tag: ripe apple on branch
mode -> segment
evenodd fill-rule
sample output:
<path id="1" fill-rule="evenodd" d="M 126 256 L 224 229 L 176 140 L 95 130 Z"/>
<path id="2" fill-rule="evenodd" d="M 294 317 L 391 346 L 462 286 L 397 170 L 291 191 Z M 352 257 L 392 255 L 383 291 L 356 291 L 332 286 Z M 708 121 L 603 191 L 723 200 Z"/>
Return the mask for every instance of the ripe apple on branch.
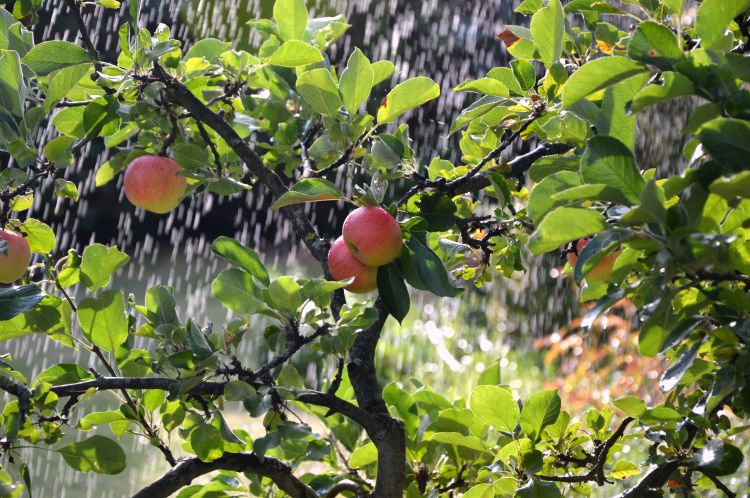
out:
<path id="1" fill-rule="evenodd" d="M 394 217 L 383 208 L 372 206 L 362 206 L 349 213 L 343 224 L 343 235 L 335 241 L 328 254 L 328 263 L 333 277 L 338 280 L 345 280 L 354 276 L 354 281 L 344 289 L 354 293 L 368 293 L 376 288 L 377 268 L 391 262 L 400 255 L 403 244 L 403 237 L 400 226 Z"/>

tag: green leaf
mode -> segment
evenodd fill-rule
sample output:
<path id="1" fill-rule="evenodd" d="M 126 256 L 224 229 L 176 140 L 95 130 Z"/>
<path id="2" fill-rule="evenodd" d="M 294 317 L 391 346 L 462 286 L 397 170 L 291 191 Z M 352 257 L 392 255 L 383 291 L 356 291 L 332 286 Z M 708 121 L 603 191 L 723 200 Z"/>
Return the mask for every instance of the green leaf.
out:
<path id="1" fill-rule="evenodd" d="M 462 447 L 481 452 L 489 452 L 479 437 L 475 436 L 469 436 L 456 432 L 437 432 L 425 439 L 428 441 Z"/>
<path id="2" fill-rule="evenodd" d="M 514 8 L 514 12 L 520 13 L 526 15 L 532 15 L 543 6 L 542 0 L 523 0 L 518 7 Z"/>
<path id="3" fill-rule="evenodd" d="M 126 468 L 126 455 L 118 443 L 104 436 L 95 435 L 90 438 L 80 442 L 73 443 L 57 450 L 71 467 L 81 472 L 93 472 L 101 474 L 118 474 Z"/>
<path id="4" fill-rule="evenodd" d="M 94 375 L 75 364 L 59 363 L 41 372 L 35 379 L 34 385 L 38 385 L 42 383 L 47 383 L 53 385 L 60 385 L 93 379 Z"/>
<path id="5" fill-rule="evenodd" d="M 258 254 L 253 250 L 243 245 L 235 240 L 225 236 L 220 236 L 211 243 L 211 248 L 214 253 L 233 264 L 245 270 L 267 286 L 270 282 L 269 275 Z"/>
<path id="6" fill-rule="evenodd" d="M 586 184 L 575 187 L 571 187 L 556 194 L 552 195 L 551 199 L 556 202 L 570 203 L 576 201 L 588 200 L 593 201 L 617 202 L 619 198 L 619 192 L 605 184 Z"/>
<path id="7" fill-rule="evenodd" d="M 566 204 L 566 201 L 552 199 L 555 194 L 581 185 L 581 180 L 578 173 L 571 171 L 560 171 L 549 175 L 545 178 L 533 188 L 528 202 L 527 209 L 529 215 L 536 224 L 540 223 L 544 216 L 555 208 Z"/>
<path id="8" fill-rule="evenodd" d="M 684 375 L 693 364 L 698 350 L 701 346 L 703 342 L 699 341 L 683 352 L 663 373 L 659 381 L 659 387 L 665 393 L 670 391 L 675 388 Z"/>
<path id="9" fill-rule="evenodd" d="M 206 38 L 198 41 L 188 50 L 184 57 L 185 61 L 191 58 L 204 58 L 210 62 L 218 62 L 220 55 L 230 48 L 230 43 L 213 38 Z"/>
<path id="10" fill-rule="evenodd" d="M 59 132 L 65 135 L 73 137 L 77 139 L 83 138 L 85 134 L 83 126 L 83 115 L 85 108 L 83 107 L 69 107 L 58 111 L 53 117 L 52 122 Z"/>
<path id="11" fill-rule="evenodd" d="M 641 423 L 647 425 L 651 425 L 668 422 L 680 422 L 683 418 L 679 412 L 671 408 L 663 406 L 659 406 L 652 409 L 648 409 L 640 418 Z"/>
<path id="12" fill-rule="evenodd" d="M 391 123 L 401 115 L 408 111 L 440 96 L 440 86 L 428 77 L 416 77 L 407 80 L 399 84 L 390 91 L 380 105 L 377 115 L 377 119 L 378 123 L 383 124 Z"/>
<path id="13" fill-rule="evenodd" d="M 746 120 L 723 118 L 718 118 L 708 122 L 702 126 L 699 132 L 699 139 L 707 151 L 717 160 L 734 172 L 740 172 L 746 169 L 747 159 L 750 155 L 750 124 Z"/>
<path id="14" fill-rule="evenodd" d="M 516 95 L 523 95 L 524 92 L 510 67 L 496 67 L 487 72 L 487 77 L 498 80 L 508 88 L 510 92 Z"/>
<path id="15" fill-rule="evenodd" d="M 81 278 L 81 282 L 90 290 L 94 291 L 108 284 L 113 273 L 126 264 L 130 259 L 128 255 L 121 252 L 116 246 L 108 247 L 98 243 L 85 247 L 82 257 L 82 261 L 80 266 Z"/>
<path id="16" fill-rule="evenodd" d="M 701 39 L 701 45 L 705 48 L 710 49 L 714 43 L 723 35 L 729 24 L 736 16 L 750 9 L 750 0 L 704 0 L 699 7 L 695 23 L 695 28 L 698 35 Z"/>
<path id="17" fill-rule="evenodd" d="M 78 305 L 77 317 L 84 335 L 90 342 L 109 352 L 113 352 L 128 339 L 128 318 L 125 312 L 124 294 L 120 291 L 107 290 L 102 292 L 95 298 L 85 298 Z"/>
<path id="18" fill-rule="evenodd" d="M 454 133 L 470 123 L 474 120 L 488 113 L 502 104 L 505 99 L 502 98 L 490 96 L 486 96 L 481 98 L 462 111 L 450 127 L 450 134 Z"/>
<path id="19" fill-rule="evenodd" d="M 537 255 L 554 250 L 569 242 L 592 235 L 606 228 L 607 224 L 603 215 L 593 210 L 580 208 L 560 207 L 547 214 L 529 239 L 528 246 L 532 253 Z"/>
<path id="20" fill-rule="evenodd" d="M 425 289 L 438 296 L 445 297 L 454 297 L 461 291 L 452 285 L 446 269 L 439 257 L 416 237 L 413 237 L 409 240 L 405 241 L 405 245 L 413 255 L 410 259 L 415 272 Z"/>
<path id="21" fill-rule="evenodd" d="M 285 67 L 294 67 L 308 65 L 323 61 L 323 56 L 320 50 L 309 44 L 296 40 L 291 40 L 283 43 L 269 58 L 268 64 Z"/>
<path id="22" fill-rule="evenodd" d="M 494 498 L 496 495 L 494 486 L 490 484 L 486 483 L 482 483 L 472 486 L 464 495 L 463 493 L 463 498 Z M 525 0 L 527 2 L 531 0 Z M 542 1 L 540 0 L 534 0 L 537 1 Z"/>
<path id="23" fill-rule="evenodd" d="M 527 483 L 516 490 L 515 498 L 562 498 L 562 495 L 555 483 L 542 481 L 532 477 Z"/>
<path id="24" fill-rule="evenodd" d="M 106 95 L 95 99 L 83 109 L 83 130 L 85 135 L 92 138 L 100 135 L 105 136 L 114 133 L 119 127 L 120 119 L 117 113 L 119 106 L 119 102 L 116 97 L 110 95 Z"/>
<path id="25" fill-rule="evenodd" d="M 47 254 L 53 250 L 56 244 L 56 238 L 54 233 L 48 225 L 34 218 L 28 218 L 23 223 L 21 227 L 32 253 Z"/>
<path id="26" fill-rule="evenodd" d="M 54 296 L 48 295 L 33 308 L 6 321 L 0 321 L 0 341 L 21 337 L 35 333 L 45 333 L 54 339 L 72 347 L 72 342 L 69 337 L 71 328 L 70 308 L 68 303 Z"/>
<path id="27" fill-rule="evenodd" d="M 646 185 L 641 195 L 641 204 L 639 208 L 640 214 L 651 221 L 651 222 L 665 224 L 667 216 L 666 202 L 664 190 L 654 180 L 650 180 Z"/>
<path id="28" fill-rule="evenodd" d="M 529 176 L 532 181 L 536 182 L 540 182 L 552 174 L 562 171 L 577 172 L 580 166 L 580 157 L 574 156 L 569 156 L 551 155 L 536 160 L 531 166 L 529 170 Z"/>
<path id="29" fill-rule="evenodd" d="M 664 72 L 662 75 L 662 82 L 658 84 L 654 84 L 644 87 L 636 93 L 631 102 L 630 106 L 631 112 L 638 112 L 647 107 L 654 104 L 681 96 L 692 95 L 696 93 L 695 87 L 691 80 L 679 73 L 671 72 Z"/>
<path id="30" fill-rule="evenodd" d="M 524 433 L 534 442 L 538 441 L 542 434 L 543 429 L 556 421 L 560 413 L 561 405 L 561 399 L 556 389 L 534 393 L 524 405 L 520 415 L 520 426 Z"/>
<path id="31" fill-rule="evenodd" d="M 35 307 L 46 295 L 39 286 L 33 284 L 29 284 L 13 288 L 0 288 L 0 321 L 4 320 L 8 320 Z"/>
<path id="32" fill-rule="evenodd" d="M 377 458 L 378 454 L 376 446 L 371 442 L 360 446 L 359 446 L 353 451 L 348 461 L 348 467 L 354 469 L 358 469 L 377 462 Z"/>
<path id="33" fill-rule="evenodd" d="M 276 0 L 273 9 L 273 17 L 277 24 L 281 35 L 284 40 L 301 39 L 307 28 L 309 18 L 308 11 L 305 4 L 305 0 Z"/>
<path id="34" fill-rule="evenodd" d="M 509 97 L 510 91 L 506 85 L 496 79 L 487 77 L 474 80 L 468 80 L 460 84 L 454 88 L 454 91 L 459 92 L 463 91 L 468 92 L 474 92 L 499 97 Z"/>
<path id="35" fill-rule="evenodd" d="M 371 64 L 371 68 L 373 71 L 373 87 L 391 77 L 395 70 L 395 66 L 392 62 L 385 60 L 381 61 L 378 61 Z"/>
<path id="36" fill-rule="evenodd" d="M 217 419 L 219 423 L 219 431 L 221 436 L 223 440 L 228 442 L 245 446 L 245 442 L 239 437 L 234 432 L 227 423 L 221 411 L 216 408 L 213 412 L 216 421 Z"/>
<path id="37" fill-rule="evenodd" d="M 634 396 L 629 396 L 620 398 L 613 401 L 614 406 L 622 410 L 627 415 L 634 418 L 638 418 L 646 412 L 647 406 L 643 400 Z"/>
<path id="38" fill-rule="evenodd" d="M 610 477 L 618 480 L 622 480 L 636 475 L 640 473 L 640 467 L 631 462 L 623 460 L 618 460 L 613 466 L 610 473 Z"/>
<path id="39" fill-rule="evenodd" d="M 395 263 L 392 262 L 378 268 L 377 277 L 377 286 L 380 297 L 387 311 L 400 323 L 401 323 L 408 313 L 410 306 L 410 300 L 403 276 Z"/>
<path id="40" fill-rule="evenodd" d="M 450 197 L 439 192 L 434 192 L 427 194 L 422 194 L 416 201 L 416 206 L 419 208 L 418 215 L 424 218 L 429 223 L 428 231 L 445 231 L 452 227 L 455 223 L 455 215 L 457 211 L 457 207 Z"/>
<path id="41" fill-rule="evenodd" d="M 598 135 L 606 135 L 616 138 L 625 144 L 629 149 L 634 149 L 635 141 L 635 130 L 637 115 L 628 111 L 627 105 L 640 90 L 646 85 L 649 75 L 645 72 L 606 88 L 601 105 L 601 111 L 595 123 Z"/>
<path id="42" fill-rule="evenodd" d="M 173 293 L 173 289 L 169 287 L 161 285 L 157 285 L 147 290 L 145 298 L 145 307 L 137 307 L 138 311 L 145 315 L 151 324 L 155 326 L 166 324 L 179 325 L 180 321 L 177 315 L 176 306 L 176 302 Z"/>
<path id="43" fill-rule="evenodd" d="M 344 194 L 332 183 L 323 179 L 305 179 L 300 181 L 288 192 L 283 194 L 272 204 L 271 209 L 275 211 L 283 207 L 295 204 L 308 202 L 331 201 L 336 201 L 345 199 Z"/>
<path id="44" fill-rule="evenodd" d="M 186 326 L 186 338 L 190 350 L 198 359 L 200 361 L 204 360 L 213 354 L 213 350 L 207 341 L 200 327 L 191 319 L 189 319 Z"/>
<path id="45" fill-rule="evenodd" d="M 497 386 L 487 385 L 475 387 L 470 398 L 470 407 L 474 414 L 484 422 L 500 430 L 508 432 L 513 432 L 520 419 L 520 410 L 517 403 L 510 392 Z"/>
<path id="46" fill-rule="evenodd" d="M 18 118 L 23 117 L 22 94 L 25 90 L 22 78 L 22 72 L 18 53 L 14 51 L 0 50 L 0 116 L 2 116 L 2 110 Z"/>
<path id="47" fill-rule="evenodd" d="M 248 397 L 255 396 L 257 393 L 255 389 L 249 384 L 243 381 L 233 380 L 226 383 L 224 387 L 224 396 L 231 401 L 241 401 Z"/>
<path id="48" fill-rule="evenodd" d="M 306 72 L 298 77 L 296 85 L 299 93 L 312 108 L 315 112 L 327 116 L 335 116 L 343 105 L 336 83 L 328 69 L 324 68 L 318 68 Z"/>
<path id="49" fill-rule="evenodd" d="M 536 69 L 530 60 L 520 59 L 510 61 L 511 68 L 516 79 L 519 83 L 522 89 L 526 91 L 533 89 L 536 85 L 537 79 Z"/>
<path id="50" fill-rule="evenodd" d="M 709 188 L 710 192 L 714 193 L 728 200 L 733 200 L 737 198 L 750 198 L 750 171 L 745 171 L 729 177 L 722 177 L 714 181 Z"/>
<path id="51" fill-rule="evenodd" d="M 77 201 L 79 197 L 78 190 L 76 184 L 58 177 L 55 181 L 55 186 L 54 190 L 55 194 L 59 197 L 67 198 L 72 200 Z"/>
<path id="52" fill-rule="evenodd" d="M 615 138 L 603 136 L 596 136 L 588 141 L 586 150 L 581 160 L 581 177 L 586 183 L 605 184 L 618 191 L 620 195 L 620 202 L 629 205 L 636 205 L 640 200 L 640 195 L 645 185 L 645 181 L 638 170 L 633 153 L 621 142 Z"/>
<path id="53" fill-rule="evenodd" d="M 549 0 L 547 6 L 536 11 L 532 17 L 530 27 L 535 47 L 539 53 L 542 61 L 548 68 L 555 64 L 562 54 L 562 50 L 564 30 L 565 14 L 560 0 Z"/>
<path id="54" fill-rule="evenodd" d="M 209 152 L 203 147 L 193 144 L 180 143 L 172 147 L 172 157 L 179 165 L 188 170 L 198 170 L 205 167 L 209 160 Z"/>
<path id="55" fill-rule="evenodd" d="M 80 419 L 77 427 L 83 431 L 87 431 L 95 428 L 99 426 L 107 424 L 111 422 L 126 420 L 125 415 L 119 410 L 114 410 L 89 413 Z"/>
<path id="56" fill-rule="evenodd" d="M 224 444 L 219 430 L 210 424 L 202 423 L 190 432 L 189 440 L 192 448 L 200 460 L 204 462 L 211 462 L 221 457 L 224 452 L 223 448 Z"/>
<path id="57" fill-rule="evenodd" d="M 340 78 L 339 87 L 343 102 L 344 107 L 350 115 L 356 113 L 362 103 L 366 102 L 372 89 L 374 78 L 374 73 L 369 61 L 359 48 L 355 48 L 347 63 L 347 66 Z"/>
<path id="58" fill-rule="evenodd" d="M 646 67 L 639 63 L 628 58 L 617 56 L 613 56 L 592 60 L 573 73 L 565 85 L 563 92 L 563 107 L 568 108 L 580 100 L 598 91 L 602 90 L 622 81 L 647 71 Z"/>
<path id="59" fill-rule="evenodd" d="M 628 55 L 631 59 L 654 66 L 663 70 L 671 70 L 674 64 L 683 58 L 683 52 L 678 43 L 677 36 L 667 27 L 657 22 L 647 21 L 638 25 L 628 45 Z"/>
<path id="60" fill-rule="evenodd" d="M 71 164 L 73 158 L 70 149 L 75 142 L 75 138 L 62 135 L 53 139 L 46 144 L 44 149 L 44 153 L 47 160 L 53 163 L 58 167 L 65 167 Z"/>
<path id="61" fill-rule="evenodd" d="M 561 142 L 579 145 L 586 141 L 589 131 L 589 124 L 583 119 L 572 112 L 563 111 L 558 115 L 553 117 L 542 126 L 543 131 L 547 136 L 547 140 L 553 142 Z"/>
<path id="62" fill-rule="evenodd" d="M 61 69 L 55 74 L 51 78 L 44 105 L 45 112 L 50 112 L 59 102 L 63 100 L 82 78 L 86 77 L 91 72 L 92 64 L 80 64 Z"/>
<path id="63" fill-rule="evenodd" d="M 45 41 L 32 48 L 23 58 L 21 62 L 30 68 L 39 76 L 44 76 L 54 71 L 65 67 L 92 62 L 92 58 L 88 52 L 74 43 L 63 41 Z"/>
<path id="64" fill-rule="evenodd" d="M 232 268 L 221 272 L 217 278 L 212 282 L 211 291 L 213 296 L 220 301 L 229 309 L 245 314 L 252 314 L 269 311 L 270 309 L 258 296 L 259 292 L 255 284 L 251 275 L 243 270 Z"/>
<path id="65" fill-rule="evenodd" d="M 272 281 L 268 288 L 268 292 L 270 299 L 270 303 L 277 309 L 285 311 L 294 314 L 303 303 L 302 288 L 292 276 L 282 276 Z"/>

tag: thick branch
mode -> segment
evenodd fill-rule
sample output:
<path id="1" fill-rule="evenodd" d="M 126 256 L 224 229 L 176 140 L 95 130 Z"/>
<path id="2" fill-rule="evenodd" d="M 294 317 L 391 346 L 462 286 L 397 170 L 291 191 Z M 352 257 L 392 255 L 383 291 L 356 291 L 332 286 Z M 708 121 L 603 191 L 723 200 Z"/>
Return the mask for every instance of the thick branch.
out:
<path id="1" fill-rule="evenodd" d="M 293 475 L 291 468 L 279 461 L 270 457 L 259 458 L 253 453 L 225 453 L 223 456 L 211 462 L 203 462 L 196 458 L 192 458 L 180 461 L 177 465 L 157 480 L 134 495 L 133 498 L 166 498 L 183 487 L 189 485 L 193 479 L 217 470 L 228 470 L 251 473 L 260 476 L 270 478 L 280 489 L 293 498 L 318 498 L 317 492 Z"/>
<path id="2" fill-rule="evenodd" d="M 19 382 L 9 377 L 0 374 L 0 389 L 5 391 L 18 398 L 19 406 L 18 428 L 23 428 L 24 423 L 31 406 L 32 391 Z"/>
<path id="3" fill-rule="evenodd" d="M 383 326 L 388 314 L 379 298 L 375 305 L 379 317 L 370 327 L 359 333 L 349 353 L 350 359 L 348 366 L 349 375 L 359 406 L 368 412 L 377 415 L 381 422 L 376 431 L 364 426 L 369 436 L 378 450 L 378 475 L 373 496 L 380 498 L 398 498 L 402 496 L 405 488 L 405 435 L 403 422 L 390 416 L 381 394 L 381 389 L 378 382 L 375 364 L 375 351 Z"/>

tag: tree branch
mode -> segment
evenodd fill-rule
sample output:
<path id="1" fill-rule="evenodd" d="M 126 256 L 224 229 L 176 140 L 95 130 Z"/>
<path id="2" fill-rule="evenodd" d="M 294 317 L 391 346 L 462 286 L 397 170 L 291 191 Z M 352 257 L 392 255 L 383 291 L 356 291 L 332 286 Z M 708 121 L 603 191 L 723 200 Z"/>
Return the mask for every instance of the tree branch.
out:
<path id="1" fill-rule="evenodd" d="M 23 428 L 25 421 L 31 407 L 31 403 L 32 391 L 24 385 L 11 378 L 0 374 L 0 388 L 8 393 L 17 397 L 19 403 L 18 424 L 19 429 Z"/>
<path id="2" fill-rule="evenodd" d="M 164 83 L 167 89 L 167 98 L 183 107 L 192 117 L 213 129 L 233 150 L 244 163 L 248 170 L 264 184 L 276 199 L 289 190 L 277 173 L 264 165 L 261 159 L 251 147 L 238 134 L 227 121 L 210 109 L 180 82 L 168 74 L 156 61 L 152 73 L 153 77 Z M 292 223 L 294 231 L 322 266 L 326 278 L 333 279 L 328 268 L 327 255 L 331 245 L 328 241 L 321 238 L 305 214 L 302 205 L 286 206 L 280 210 Z M 345 301 L 343 291 L 339 290 L 334 293 L 331 307 L 334 315 L 338 319 L 338 313 Z"/>
<path id="3" fill-rule="evenodd" d="M 489 177 L 485 174 L 479 174 L 478 169 L 476 173 L 466 178 L 468 174 L 449 182 L 442 178 L 434 180 L 423 179 L 409 189 L 399 201 L 399 205 L 403 205 L 414 195 L 427 188 L 432 188 L 452 196 L 470 192 L 476 192 L 490 185 Z M 518 179 L 522 179 L 533 163 L 540 158 L 551 155 L 561 154 L 570 150 L 571 146 L 559 143 L 543 143 L 535 149 L 510 161 L 507 166 L 511 169 L 505 176 Z M 485 159 L 495 152 L 494 149 Z M 484 158 L 480 164 L 485 165 Z M 504 142 L 497 150 L 503 146 Z"/>
<path id="4" fill-rule="evenodd" d="M 381 394 L 381 389 L 378 382 L 375 364 L 375 350 L 384 324 L 388 314 L 380 298 L 374 304 L 379 316 L 372 325 L 358 334 L 349 353 L 350 360 L 348 366 L 349 377 L 359 406 L 369 413 L 376 414 L 380 421 L 376 431 L 365 426 L 368 435 L 378 449 L 378 473 L 374 493 L 379 498 L 399 498 L 403 496 L 405 485 L 405 434 L 403 422 L 390 416 Z"/>
<path id="5" fill-rule="evenodd" d="M 720 490 L 729 498 L 736 498 L 737 494 L 731 490 L 725 485 L 714 475 L 709 471 L 702 467 L 698 467 L 697 470 L 701 472 L 713 482 L 716 487 Z"/>
<path id="6" fill-rule="evenodd" d="M 334 485 L 324 496 L 324 498 L 334 498 L 341 493 L 346 491 L 354 493 L 357 496 L 366 496 L 367 492 L 357 483 L 353 481 L 349 480 L 342 480 Z"/>
<path id="7" fill-rule="evenodd" d="M 82 6 L 78 4 L 76 0 L 66 0 L 68 7 L 76 22 L 80 35 L 85 46 L 92 58 L 97 77 L 96 78 L 92 77 L 95 82 L 98 78 L 98 74 L 102 73 L 103 69 L 101 62 L 100 55 L 95 46 L 89 34 L 88 29 L 83 18 L 81 11 Z M 104 91 L 108 94 L 116 93 L 112 88 L 104 87 Z"/>
<path id="8" fill-rule="evenodd" d="M 225 453 L 223 456 L 211 462 L 203 462 L 196 458 L 191 458 L 180 461 L 177 465 L 157 480 L 136 493 L 132 498 L 166 498 L 183 487 L 189 485 L 193 479 L 217 470 L 229 470 L 250 473 L 271 479 L 277 487 L 293 498 L 318 498 L 317 493 L 310 487 L 294 476 L 290 467 L 271 457 L 260 458 L 253 453 Z"/>
<path id="9" fill-rule="evenodd" d="M 596 447 L 593 458 L 593 466 L 586 474 L 557 476 L 551 475 L 535 475 L 538 479 L 551 482 L 570 483 L 580 483 L 592 481 L 601 486 L 607 482 L 604 473 L 604 469 L 610 450 L 623 435 L 627 427 L 634 419 L 631 417 L 626 417 L 608 439 Z"/>
<path id="10" fill-rule="evenodd" d="M 105 390 L 138 389 L 145 390 L 161 390 L 168 391 L 174 386 L 179 384 L 182 380 L 160 377 L 99 377 L 95 379 L 73 383 L 53 386 L 49 389 L 60 397 L 80 396 L 90 389 Z M 382 425 L 378 418 L 359 407 L 332 394 L 311 390 L 288 389 L 297 402 L 326 407 L 334 413 L 339 413 L 350 418 L 364 427 L 375 431 L 379 429 Z M 205 381 L 196 385 L 188 391 L 185 395 L 223 395 L 226 382 Z M 0 383 L 0 388 L 4 389 L 4 385 Z M 13 394 L 16 392 L 5 389 Z M 0 377 L 0 382 L 4 379 Z"/>

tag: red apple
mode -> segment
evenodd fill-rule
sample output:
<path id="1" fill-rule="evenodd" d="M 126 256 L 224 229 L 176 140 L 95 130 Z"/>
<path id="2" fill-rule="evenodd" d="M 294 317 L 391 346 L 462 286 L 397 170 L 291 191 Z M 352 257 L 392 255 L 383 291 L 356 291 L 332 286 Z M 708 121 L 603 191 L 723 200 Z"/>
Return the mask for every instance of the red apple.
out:
<path id="1" fill-rule="evenodd" d="M 612 251 L 599 261 L 586 275 L 587 279 L 598 281 L 607 281 L 611 276 L 614 265 L 617 258 L 619 256 L 620 250 L 616 250 Z M 585 238 L 578 241 L 576 245 L 576 251 L 567 253 L 566 256 L 567 260 L 571 267 L 575 267 L 578 257 L 578 256 L 583 249 L 590 242 L 591 238 Z"/>
<path id="2" fill-rule="evenodd" d="M 400 255 L 403 243 L 403 236 L 399 225 L 395 218 L 385 210 L 379 207 L 359 207 L 350 213 L 345 220 L 343 226 L 343 238 L 351 251 L 360 261 L 369 266 L 377 267 L 385 265 L 392 261 Z"/>
<path id="3" fill-rule="evenodd" d="M 0 229 L 0 238 L 6 241 L 7 245 L 6 247 L 7 253 L 0 252 L 0 283 L 9 284 L 20 278 L 27 270 L 29 265 L 31 254 L 28 242 L 24 237 L 17 233 L 8 230 Z"/>
<path id="4" fill-rule="evenodd" d="M 128 165 L 124 178 L 124 187 L 125 195 L 131 203 L 147 211 L 158 213 L 166 213 L 177 207 L 185 192 L 187 184 L 185 177 L 175 175 L 183 169 L 175 162 L 168 158 L 157 156 L 148 155 L 138 157 Z"/>
<path id="5" fill-rule="evenodd" d="M 355 257 L 349 249 L 343 238 L 339 237 L 333 244 L 328 254 L 328 262 L 330 271 L 334 279 L 339 280 L 345 280 L 354 276 L 354 281 L 349 285 L 345 289 L 353 293 L 366 293 L 376 289 L 377 268 L 368 266 L 364 264 Z"/>

